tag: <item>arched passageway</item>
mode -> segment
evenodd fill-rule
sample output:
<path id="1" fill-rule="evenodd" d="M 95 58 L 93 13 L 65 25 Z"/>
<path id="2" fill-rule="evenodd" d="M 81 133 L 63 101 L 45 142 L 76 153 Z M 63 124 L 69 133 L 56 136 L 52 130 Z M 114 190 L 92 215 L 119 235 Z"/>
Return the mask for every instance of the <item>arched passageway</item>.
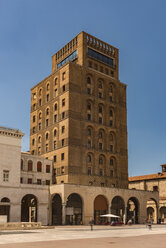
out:
<path id="1" fill-rule="evenodd" d="M 159 213 L 160 223 L 166 223 L 166 207 L 164 206 L 163 205 L 160 209 Z"/>
<path id="2" fill-rule="evenodd" d="M 1 199 L 0 206 L 0 215 L 8 216 L 7 217 L 7 222 L 11 221 L 10 220 L 10 200 L 6 197 L 5 197 Z"/>
<path id="3" fill-rule="evenodd" d="M 148 223 L 149 221 L 153 223 L 157 223 L 158 222 L 157 209 L 157 204 L 155 200 L 151 198 L 151 200 L 150 198 L 147 202 L 147 219 Z"/>
<path id="4" fill-rule="evenodd" d="M 61 225 L 62 223 L 62 202 L 61 198 L 59 194 L 55 194 L 53 198 L 52 199 L 52 225 Z"/>
<path id="5" fill-rule="evenodd" d="M 123 221 L 124 220 L 125 208 L 125 204 L 123 198 L 119 196 L 115 196 L 112 200 L 111 205 L 111 214 L 113 214 L 119 216 L 120 216 L 120 221 Z"/>
<path id="6" fill-rule="evenodd" d="M 151 223 L 154 219 L 154 212 L 155 212 L 153 207 L 147 207 L 147 221 L 149 222 L 150 221 Z"/>
<path id="7" fill-rule="evenodd" d="M 29 194 L 25 195 L 22 199 L 21 204 L 21 221 L 24 222 L 37 222 L 37 200 L 36 196 L 35 196 L 31 194 Z"/>
<path id="8" fill-rule="evenodd" d="M 131 220 L 133 224 L 138 224 L 139 222 L 138 218 L 139 216 L 139 202 L 137 198 L 133 197 L 132 197 L 130 198 L 129 199 L 127 205 L 127 221 Z"/>
<path id="9" fill-rule="evenodd" d="M 108 220 L 105 218 L 99 216 L 102 215 L 109 213 L 108 212 L 108 202 L 106 198 L 102 195 L 99 195 L 95 198 L 94 203 L 94 223 L 97 224 L 102 223 L 104 223 Z"/>
<path id="10" fill-rule="evenodd" d="M 70 195 L 69 196 L 67 200 L 66 211 L 66 224 L 69 225 L 78 225 L 82 224 L 83 207 L 82 200 L 79 194 L 74 193 Z"/>

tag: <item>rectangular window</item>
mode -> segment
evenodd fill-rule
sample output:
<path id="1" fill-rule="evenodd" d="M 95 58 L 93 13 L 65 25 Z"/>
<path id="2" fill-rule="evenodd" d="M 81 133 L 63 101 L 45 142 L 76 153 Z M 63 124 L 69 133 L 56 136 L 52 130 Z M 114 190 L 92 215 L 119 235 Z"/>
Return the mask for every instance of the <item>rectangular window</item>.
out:
<path id="1" fill-rule="evenodd" d="M 100 68 L 100 72 L 103 72 L 103 67 L 101 66 Z"/>
<path id="2" fill-rule="evenodd" d="M 65 99 L 62 99 L 62 107 L 65 106 Z"/>
<path id="3" fill-rule="evenodd" d="M 65 117 L 65 112 L 62 112 L 62 119 L 66 118 Z"/>
<path id="4" fill-rule="evenodd" d="M 65 80 L 66 77 L 66 73 L 64 71 L 62 74 L 62 80 Z"/>
<path id="5" fill-rule="evenodd" d="M 46 180 L 46 185 L 50 185 L 50 180 Z"/>
<path id="6" fill-rule="evenodd" d="M 103 176 L 103 170 L 101 168 L 99 171 L 99 176 Z"/>
<path id="7" fill-rule="evenodd" d="M 64 146 L 64 139 L 62 139 L 62 146 Z"/>
<path id="8" fill-rule="evenodd" d="M 109 100 L 112 104 L 113 101 L 112 96 L 110 96 L 109 99 Z"/>
<path id="9" fill-rule="evenodd" d="M 113 177 L 113 170 L 110 170 L 110 177 Z"/>
<path id="10" fill-rule="evenodd" d="M 61 174 L 64 174 L 65 170 L 64 166 L 62 166 L 61 169 Z"/>
<path id="11" fill-rule="evenodd" d="M 54 122 L 57 122 L 57 115 L 54 115 Z"/>
<path id="12" fill-rule="evenodd" d="M 111 76 L 114 77 L 114 73 L 115 72 L 111 71 Z"/>
<path id="13" fill-rule="evenodd" d="M 65 91 L 65 85 L 63 85 L 62 90 L 64 93 Z"/>
<path id="14" fill-rule="evenodd" d="M 48 103 L 49 100 L 49 94 L 47 94 L 46 99 Z"/>
<path id="15" fill-rule="evenodd" d="M 23 178 L 21 176 L 20 181 L 21 185 L 23 182 Z"/>
<path id="16" fill-rule="evenodd" d="M 64 160 L 64 153 L 61 153 L 61 160 Z"/>
<path id="17" fill-rule="evenodd" d="M 106 67 L 105 72 L 108 76 L 108 69 Z"/>
<path id="18" fill-rule="evenodd" d="M 88 67 L 92 68 L 92 62 L 90 61 L 88 61 Z"/>
<path id="19" fill-rule="evenodd" d="M 42 104 L 42 100 L 40 98 L 39 100 L 39 106 L 43 105 Z"/>
<path id="20" fill-rule="evenodd" d="M 99 146 L 99 150 L 102 150 L 103 148 L 103 147 L 102 143 L 99 143 L 98 146 Z"/>
<path id="21" fill-rule="evenodd" d="M 46 144 L 45 147 L 46 152 L 48 152 L 48 144 Z"/>
<path id="22" fill-rule="evenodd" d="M 110 145 L 110 152 L 113 152 L 113 145 Z"/>
<path id="23" fill-rule="evenodd" d="M 3 173 L 3 180 L 4 182 L 8 182 L 9 180 L 9 171 L 8 170 L 4 170 Z"/>
<path id="24" fill-rule="evenodd" d="M 55 89 L 54 91 L 54 95 L 56 98 L 58 94 L 57 93 L 57 89 Z"/>
<path id="25" fill-rule="evenodd" d="M 37 117 L 33 116 L 33 124 L 35 122 L 35 118 Z"/>
<path id="26" fill-rule="evenodd" d="M 28 184 L 32 184 L 32 178 L 28 178 Z"/>
<path id="27" fill-rule="evenodd" d="M 62 126 L 62 133 L 66 132 L 65 131 L 65 126 Z"/>
<path id="28" fill-rule="evenodd" d="M 87 94 L 91 95 L 89 94 L 91 94 L 91 89 L 89 88 L 87 88 Z"/>
<path id="29" fill-rule="evenodd" d="M 102 124 L 102 117 L 99 117 L 98 119 L 98 123 L 101 124 Z"/>
<path id="30" fill-rule="evenodd" d="M 91 172 L 91 167 L 88 167 L 88 175 L 92 175 L 91 174 L 92 170 Z"/>
<path id="31" fill-rule="evenodd" d="M 46 173 L 50 173 L 50 165 L 46 165 Z"/>
<path id="32" fill-rule="evenodd" d="M 54 162 L 57 162 L 57 156 L 55 154 L 54 158 Z"/>
<path id="33" fill-rule="evenodd" d="M 35 127 L 33 127 L 33 135 L 35 132 Z"/>
<path id="34" fill-rule="evenodd" d="M 88 114 L 87 117 L 87 118 L 90 122 L 91 118 L 91 114 Z"/>
<path id="35" fill-rule="evenodd" d="M 95 70 L 98 70 L 98 66 L 99 65 L 95 64 L 94 65 Z"/>
<path id="36" fill-rule="evenodd" d="M 38 124 L 38 129 L 41 130 L 41 123 Z"/>
<path id="37" fill-rule="evenodd" d="M 87 148 L 91 148 L 91 140 L 88 140 L 87 147 Z"/>
<path id="38" fill-rule="evenodd" d="M 111 119 L 110 121 L 110 127 L 114 126 L 113 125 L 113 121 Z"/>
<path id="39" fill-rule="evenodd" d="M 57 147 L 57 144 L 55 140 L 54 143 L 54 151 Z"/>
<path id="40" fill-rule="evenodd" d="M 37 184 L 40 185 L 41 185 L 41 179 L 37 179 Z"/>
<path id="41" fill-rule="evenodd" d="M 49 124 L 49 119 L 46 119 L 46 128 Z"/>
<path id="42" fill-rule="evenodd" d="M 102 92 L 99 92 L 98 95 L 99 98 L 102 98 Z"/>

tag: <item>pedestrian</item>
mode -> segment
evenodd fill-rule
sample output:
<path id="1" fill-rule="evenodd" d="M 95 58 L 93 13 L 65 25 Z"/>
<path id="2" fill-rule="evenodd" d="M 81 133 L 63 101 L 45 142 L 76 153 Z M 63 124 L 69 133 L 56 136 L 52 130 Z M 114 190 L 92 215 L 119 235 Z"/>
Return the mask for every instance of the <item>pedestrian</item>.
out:
<path id="1" fill-rule="evenodd" d="M 94 219 L 90 220 L 89 224 L 91 228 L 91 232 L 93 229 L 94 220 L 92 220 Z"/>

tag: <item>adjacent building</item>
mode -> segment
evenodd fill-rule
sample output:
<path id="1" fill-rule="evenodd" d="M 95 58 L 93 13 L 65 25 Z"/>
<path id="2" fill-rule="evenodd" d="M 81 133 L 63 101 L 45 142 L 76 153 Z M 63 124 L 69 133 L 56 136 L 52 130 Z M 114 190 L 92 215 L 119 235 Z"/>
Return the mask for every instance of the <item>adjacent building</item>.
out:
<path id="1" fill-rule="evenodd" d="M 28 153 L 21 153 L 21 140 L 24 134 L 18 130 L 4 127 L 0 127 L 0 216 L 3 215 L 7 216 L 7 221 L 14 222 L 23 222 L 40 221 L 46 226 L 49 222 L 49 215 L 48 211 L 49 201 L 49 186 L 52 182 L 52 161 L 48 160 L 43 157 L 39 156 L 34 156 Z"/>
<path id="2" fill-rule="evenodd" d="M 155 174 L 145 175 L 141 176 L 129 177 L 129 188 L 132 189 L 136 189 L 150 191 L 155 191 L 159 192 L 159 197 L 158 216 L 159 222 L 161 222 L 166 223 L 166 164 L 162 164 L 164 165 L 161 165 L 162 169 L 162 172 L 159 172 Z M 157 211 L 156 213 L 156 206 L 154 203 L 154 201 L 149 201 L 148 205 L 147 206 L 147 217 L 150 221 L 151 220 L 156 218 Z"/>

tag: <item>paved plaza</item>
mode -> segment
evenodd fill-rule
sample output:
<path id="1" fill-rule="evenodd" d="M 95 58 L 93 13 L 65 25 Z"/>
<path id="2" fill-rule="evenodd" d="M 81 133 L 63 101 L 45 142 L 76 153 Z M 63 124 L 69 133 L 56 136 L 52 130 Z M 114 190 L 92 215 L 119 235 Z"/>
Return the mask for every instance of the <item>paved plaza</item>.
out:
<path id="1" fill-rule="evenodd" d="M 56 227 L 52 229 L 25 230 L 17 231 L 0 231 L 0 248 L 34 248 L 57 248 L 65 247 L 72 248 L 85 248 L 102 247 L 106 248 L 108 247 L 117 248 L 119 247 L 128 248 L 132 247 L 137 248 L 141 247 L 160 248 L 166 248 L 166 226 L 158 225 L 154 225 L 151 231 L 143 225 L 134 225 L 132 226 L 111 227 L 109 226 L 94 226 L 94 230 L 92 232 L 89 226 L 66 226 Z"/>

